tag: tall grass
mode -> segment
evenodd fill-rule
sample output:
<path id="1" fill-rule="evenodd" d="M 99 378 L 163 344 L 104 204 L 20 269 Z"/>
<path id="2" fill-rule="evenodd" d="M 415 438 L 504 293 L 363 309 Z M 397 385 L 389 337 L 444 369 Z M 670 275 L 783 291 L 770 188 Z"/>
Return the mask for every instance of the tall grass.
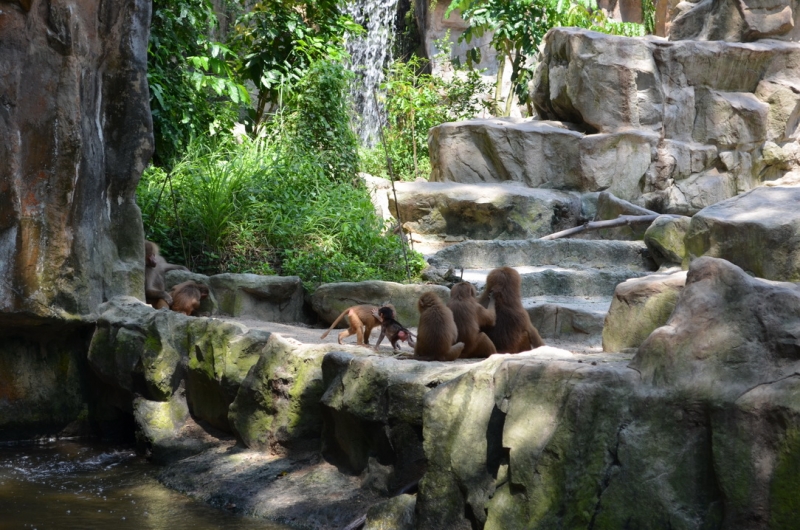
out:
<path id="1" fill-rule="evenodd" d="M 341 142 L 327 142 L 342 149 L 340 165 L 334 149 L 320 149 L 320 143 L 311 142 L 299 116 L 316 115 L 305 98 L 303 111 L 274 122 L 269 134 L 262 138 L 193 144 L 170 173 L 155 167 L 146 171 L 137 190 L 139 204 L 143 212 L 147 237 L 159 243 L 167 257 L 180 261 L 186 260 L 191 269 L 205 273 L 233 272 L 276 273 L 299 276 L 310 286 L 323 282 L 380 279 L 402 281 L 407 276 L 399 237 L 384 234 L 383 220 L 377 217 L 367 192 L 349 172 L 354 172 L 355 145 L 347 137 Z M 411 253 L 412 274 L 417 274 L 424 264 L 420 254 Z M 335 70 L 328 68 L 318 75 L 329 89 Z M 330 126 L 324 132 L 344 129 Z M 318 96 L 316 104 L 326 105 Z"/>

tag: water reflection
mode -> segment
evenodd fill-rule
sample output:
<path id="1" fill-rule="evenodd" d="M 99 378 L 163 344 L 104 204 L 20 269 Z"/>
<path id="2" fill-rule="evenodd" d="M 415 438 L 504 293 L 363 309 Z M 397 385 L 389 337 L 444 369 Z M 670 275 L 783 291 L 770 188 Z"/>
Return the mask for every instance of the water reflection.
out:
<path id="1" fill-rule="evenodd" d="M 0 528 L 57 529 L 99 529 L 120 528 L 186 530 L 221 529 L 252 529 L 283 530 L 287 527 L 252 518 L 236 516 L 194 501 L 159 484 L 155 478 L 157 468 L 136 455 L 133 450 L 59 441 L 45 446 L 0 446 Z"/>

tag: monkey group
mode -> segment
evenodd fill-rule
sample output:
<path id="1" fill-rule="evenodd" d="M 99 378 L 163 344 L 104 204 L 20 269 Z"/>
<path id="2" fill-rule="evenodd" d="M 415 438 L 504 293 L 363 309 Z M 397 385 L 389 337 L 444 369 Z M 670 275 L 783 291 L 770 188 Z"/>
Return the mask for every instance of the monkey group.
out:
<path id="1" fill-rule="evenodd" d="M 407 341 L 414 349 L 413 359 L 432 361 L 450 361 L 461 358 L 484 358 L 496 353 L 517 353 L 543 346 L 544 342 L 523 306 L 521 296 L 521 278 L 518 272 L 510 267 L 500 267 L 491 271 L 487 277 L 486 285 L 479 298 L 474 286 L 467 282 L 460 282 L 452 287 L 449 303 L 445 305 L 435 293 L 427 292 L 421 295 L 417 303 L 420 319 L 416 337 L 396 319 L 394 308 L 390 306 L 361 305 L 350 307 L 341 313 L 321 338 L 325 338 L 341 319 L 347 318 L 350 327 L 339 334 L 338 341 L 356 333 L 358 345 L 368 345 L 370 332 L 374 328 L 380 326 L 381 332 L 374 349 L 378 348 L 384 337 L 388 337 L 394 350 L 399 349 L 398 341 Z"/>
<path id="2" fill-rule="evenodd" d="M 209 288 L 205 285 L 191 280 L 176 285 L 167 293 L 165 275 L 170 270 L 189 270 L 185 266 L 168 263 L 159 253 L 158 245 L 150 241 L 145 241 L 145 301 L 157 309 L 168 308 L 174 311 L 190 316 L 199 308 L 201 301 L 209 296 Z"/>

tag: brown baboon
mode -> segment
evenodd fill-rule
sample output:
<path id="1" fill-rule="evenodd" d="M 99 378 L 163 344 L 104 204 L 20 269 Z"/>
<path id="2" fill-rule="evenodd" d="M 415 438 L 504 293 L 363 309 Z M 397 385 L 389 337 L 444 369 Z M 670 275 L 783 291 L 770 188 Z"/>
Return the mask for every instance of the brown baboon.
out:
<path id="1" fill-rule="evenodd" d="M 166 308 L 172 305 L 172 298 L 170 294 L 166 292 L 165 276 L 166 272 L 177 269 L 188 270 L 185 266 L 168 263 L 159 253 L 159 249 L 158 245 L 150 241 L 145 241 L 145 298 L 147 303 L 158 309 Z"/>
<path id="2" fill-rule="evenodd" d="M 464 344 L 457 341 L 458 333 L 452 312 L 440 299 L 434 292 L 426 292 L 419 297 L 418 304 L 418 309 L 420 313 L 420 319 L 413 358 L 421 360 L 451 361 L 458 358 L 464 348 Z"/>
<path id="3" fill-rule="evenodd" d="M 475 288 L 470 282 L 459 282 L 452 287 L 448 306 L 451 310 L 458 330 L 457 342 L 464 342 L 464 348 L 459 358 L 485 358 L 497 351 L 491 340 L 481 329 L 493 327 L 496 323 L 495 302 L 492 296 L 486 309 L 477 301 Z"/>
<path id="4" fill-rule="evenodd" d="M 414 348 L 415 344 L 412 333 L 395 319 L 395 312 L 391 307 L 383 306 L 377 310 L 377 316 L 381 323 L 381 332 L 373 350 L 377 351 L 384 337 L 388 338 L 394 350 L 399 350 L 401 346 L 397 345 L 399 341 L 407 341 L 410 346 Z"/>
<path id="5" fill-rule="evenodd" d="M 209 296 L 209 289 L 206 285 L 192 281 L 187 281 L 173 287 L 170 292 L 173 300 L 171 307 L 173 311 L 184 313 L 185 315 L 190 316 L 199 308 L 201 301 Z"/>
<path id="6" fill-rule="evenodd" d="M 521 298 L 521 277 L 517 271 L 509 267 L 501 267 L 491 271 L 487 277 L 486 285 L 480 297 L 479 301 L 485 308 L 493 297 L 495 303 L 496 321 L 494 326 L 488 327 L 484 330 L 499 353 L 518 353 L 545 345 L 535 327 L 531 324 L 529 315 L 522 305 Z"/>
<path id="7" fill-rule="evenodd" d="M 324 339 L 335 326 L 339 323 L 342 318 L 346 317 L 349 324 L 349 328 L 339 333 L 338 338 L 338 343 L 341 344 L 343 339 L 351 335 L 357 334 L 357 345 L 368 345 L 369 337 L 372 329 L 380 325 L 378 318 L 373 314 L 373 310 L 377 311 L 379 307 L 372 305 L 365 304 L 350 307 L 342 312 L 334 321 L 325 333 L 319 338 Z"/>

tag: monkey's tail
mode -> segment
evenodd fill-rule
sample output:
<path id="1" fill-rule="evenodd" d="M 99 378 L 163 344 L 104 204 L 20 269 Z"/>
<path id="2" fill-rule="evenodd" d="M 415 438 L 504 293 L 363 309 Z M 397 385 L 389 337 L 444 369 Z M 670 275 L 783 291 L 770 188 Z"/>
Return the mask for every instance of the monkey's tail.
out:
<path id="1" fill-rule="evenodd" d="M 326 332 L 324 332 L 320 339 L 324 339 L 330 332 L 341 320 L 350 310 L 352 308 L 347 308 L 339 315 L 331 325 Z"/>

